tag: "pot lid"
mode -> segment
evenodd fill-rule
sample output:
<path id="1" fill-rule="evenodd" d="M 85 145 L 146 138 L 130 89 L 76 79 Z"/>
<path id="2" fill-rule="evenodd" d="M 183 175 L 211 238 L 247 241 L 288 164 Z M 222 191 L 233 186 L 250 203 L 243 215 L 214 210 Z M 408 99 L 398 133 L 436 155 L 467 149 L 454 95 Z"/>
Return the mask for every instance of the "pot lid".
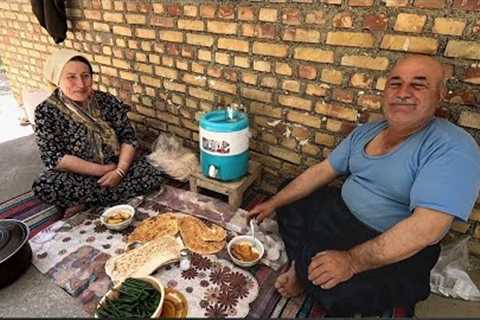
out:
<path id="1" fill-rule="evenodd" d="M 28 239 L 29 231 L 28 227 L 22 222 L 17 220 L 11 219 L 4 220 L 0 220 L 0 263 L 18 251 Z"/>

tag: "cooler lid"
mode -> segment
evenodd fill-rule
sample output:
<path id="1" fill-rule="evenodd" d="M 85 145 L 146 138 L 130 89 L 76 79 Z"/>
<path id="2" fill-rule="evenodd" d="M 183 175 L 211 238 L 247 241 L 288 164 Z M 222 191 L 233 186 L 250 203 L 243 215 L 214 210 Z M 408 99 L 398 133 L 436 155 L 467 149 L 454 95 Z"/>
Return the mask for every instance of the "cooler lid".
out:
<path id="1" fill-rule="evenodd" d="M 236 112 L 236 116 L 232 119 L 229 118 L 226 110 L 216 110 L 218 111 L 213 111 L 203 114 L 200 118 L 200 127 L 206 130 L 214 132 L 227 132 L 238 131 L 247 128 L 249 124 L 249 120 L 245 112 Z"/>

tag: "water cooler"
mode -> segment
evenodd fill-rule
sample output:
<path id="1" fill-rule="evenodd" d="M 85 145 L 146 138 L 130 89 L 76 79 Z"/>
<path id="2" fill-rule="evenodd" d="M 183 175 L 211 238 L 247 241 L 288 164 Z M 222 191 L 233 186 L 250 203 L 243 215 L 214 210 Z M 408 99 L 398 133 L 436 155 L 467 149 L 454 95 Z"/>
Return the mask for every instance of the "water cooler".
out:
<path id="1" fill-rule="evenodd" d="M 249 158 L 249 122 L 246 113 L 229 109 L 212 111 L 202 115 L 200 119 L 199 137 L 200 149 L 200 160 L 202 172 L 205 176 L 223 181 L 232 181 L 240 179 L 247 174 Z"/>

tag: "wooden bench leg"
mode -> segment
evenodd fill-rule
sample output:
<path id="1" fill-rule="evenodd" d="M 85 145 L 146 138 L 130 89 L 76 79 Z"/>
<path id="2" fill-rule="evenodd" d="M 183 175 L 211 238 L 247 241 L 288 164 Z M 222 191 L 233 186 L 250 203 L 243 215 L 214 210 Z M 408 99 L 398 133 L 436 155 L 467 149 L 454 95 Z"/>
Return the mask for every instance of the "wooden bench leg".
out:
<path id="1" fill-rule="evenodd" d="M 236 191 L 235 191 L 231 193 L 230 194 L 228 199 L 229 201 L 229 205 L 234 208 L 236 209 L 240 207 L 242 201 L 243 195 L 244 194 Z"/>
<path id="2" fill-rule="evenodd" d="M 190 177 L 189 180 L 190 187 L 190 191 L 197 193 L 198 193 L 198 191 L 197 178 L 193 177 Z"/>

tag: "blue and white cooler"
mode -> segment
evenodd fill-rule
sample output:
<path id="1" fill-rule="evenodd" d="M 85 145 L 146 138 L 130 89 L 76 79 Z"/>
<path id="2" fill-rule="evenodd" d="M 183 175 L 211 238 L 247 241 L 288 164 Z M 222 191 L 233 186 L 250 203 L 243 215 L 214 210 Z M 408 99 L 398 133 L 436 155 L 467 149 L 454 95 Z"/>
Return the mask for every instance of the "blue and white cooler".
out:
<path id="1" fill-rule="evenodd" d="M 203 174 L 208 177 L 223 181 L 232 181 L 237 180 L 244 176 L 248 171 L 249 151 L 249 122 L 246 113 L 227 109 L 209 112 L 201 116 L 200 121 L 199 136 L 200 150 L 200 161 Z"/>

